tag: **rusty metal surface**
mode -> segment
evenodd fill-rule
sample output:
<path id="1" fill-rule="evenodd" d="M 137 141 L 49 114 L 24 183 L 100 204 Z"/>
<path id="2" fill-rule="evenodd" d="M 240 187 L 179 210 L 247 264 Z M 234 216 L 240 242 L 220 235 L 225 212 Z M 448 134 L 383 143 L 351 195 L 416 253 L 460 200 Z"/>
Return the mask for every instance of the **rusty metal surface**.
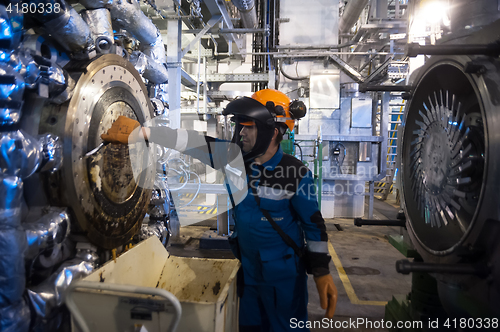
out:
<path id="1" fill-rule="evenodd" d="M 60 172 L 49 176 L 46 182 L 52 204 L 70 206 L 81 229 L 86 232 L 90 242 L 106 249 L 111 249 L 128 242 L 139 229 L 150 199 L 151 191 L 143 189 L 135 183 L 131 169 L 128 146 L 109 144 L 88 158 L 83 158 L 86 152 L 99 145 L 102 141 L 100 137 L 121 114 L 135 119 L 142 123 L 151 119 L 153 112 L 145 87 L 140 76 L 129 62 L 116 55 L 106 54 L 88 64 L 74 65 L 70 68 L 66 68 L 77 82 L 74 95 L 70 101 L 59 106 L 49 105 L 42 110 L 39 132 L 52 132 L 63 138 L 64 165 Z M 145 172 L 142 176 L 146 183 L 153 181 L 153 173 Z"/>

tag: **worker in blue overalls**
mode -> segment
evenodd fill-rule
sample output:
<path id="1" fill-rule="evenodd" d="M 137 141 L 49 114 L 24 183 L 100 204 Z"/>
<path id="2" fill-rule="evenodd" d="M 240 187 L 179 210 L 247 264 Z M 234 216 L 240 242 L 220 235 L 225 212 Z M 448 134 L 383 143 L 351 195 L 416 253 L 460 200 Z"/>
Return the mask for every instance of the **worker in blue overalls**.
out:
<path id="1" fill-rule="evenodd" d="M 241 147 L 248 181 L 248 194 L 234 208 L 235 228 L 230 240 L 236 257 L 241 261 L 243 282 L 240 290 L 239 331 L 297 331 L 298 322 L 307 322 L 307 273 L 312 274 L 320 296 L 321 307 L 326 310 L 325 317 L 333 317 L 337 299 L 337 291 L 328 267 L 330 261 L 325 224 L 318 207 L 316 192 L 310 170 L 297 159 L 283 153 L 280 143 L 287 128 L 293 130 L 296 119 L 305 115 L 305 105 L 298 101 L 292 101 L 284 94 L 275 90 L 266 89 L 256 92 L 251 98 L 245 97 L 234 100 L 227 105 L 223 114 L 230 116 L 235 123 L 235 133 L 232 142 Z M 137 121 L 120 116 L 102 137 L 105 141 L 126 144 L 132 135 L 139 135 L 148 140 L 170 148 L 181 150 L 188 154 L 193 153 L 200 161 L 200 149 L 189 149 L 190 146 L 210 145 L 213 139 L 184 129 L 175 130 L 165 127 L 141 127 Z M 213 150 L 208 148 L 206 162 L 214 167 Z"/>

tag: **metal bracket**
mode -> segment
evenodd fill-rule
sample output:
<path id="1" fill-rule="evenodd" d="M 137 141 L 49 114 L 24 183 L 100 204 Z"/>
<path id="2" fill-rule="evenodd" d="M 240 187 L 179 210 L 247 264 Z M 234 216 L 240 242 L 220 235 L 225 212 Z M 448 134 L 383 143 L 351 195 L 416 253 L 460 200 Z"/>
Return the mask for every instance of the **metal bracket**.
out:
<path id="1" fill-rule="evenodd" d="M 185 47 L 181 52 L 181 57 L 184 57 L 189 50 L 203 37 L 208 30 L 209 30 L 222 19 L 222 15 L 214 15 L 207 23 L 204 27 L 195 37 L 190 43 L 190 44 Z"/>
<path id="2" fill-rule="evenodd" d="M 362 75 L 355 69 L 340 58 L 339 56 L 335 55 L 330 55 L 330 57 L 340 69 L 344 71 L 347 75 L 358 83 L 362 83 L 367 79 Z"/>

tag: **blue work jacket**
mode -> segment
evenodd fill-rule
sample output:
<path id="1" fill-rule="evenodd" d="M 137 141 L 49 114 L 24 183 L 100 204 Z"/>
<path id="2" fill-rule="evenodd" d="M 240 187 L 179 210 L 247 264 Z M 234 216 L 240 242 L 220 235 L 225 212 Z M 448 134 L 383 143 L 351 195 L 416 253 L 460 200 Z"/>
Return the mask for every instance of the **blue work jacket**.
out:
<path id="1" fill-rule="evenodd" d="M 234 208 L 235 228 L 232 238 L 238 240 L 238 250 L 237 257 L 241 260 L 246 284 L 272 284 L 288 278 L 293 278 L 299 273 L 304 273 L 304 268 L 316 277 L 329 273 L 328 265 L 329 261 L 326 228 L 318 206 L 316 191 L 311 171 L 296 158 L 286 154 L 284 154 L 280 146 L 274 156 L 262 165 L 246 164 L 247 182 L 255 184 L 260 203 L 260 208 L 249 186 L 246 197 L 237 203 Z M 201 135 L 194 131 L 181 129 L 175 130 L 165 127 L 152 127 L 150 141 L 181 151 L 194 157 L 216 169 L 224 169 L 228 162 L 226 152 L 228 143 L 211 137 Z M 305 248 L 305 256 L 301 263 L 292 248 L 285 243 L 277 231 L 273 228 L 260 209 L 265 209 L 285 233 L 300 247 Z"/>
<path id="2" fill-rule="evenodd" d="M 284 279 L 296 277 L 298 273 L 305 273 L 305 267 L 299 259 L 292 248 L 286 244 L 264 215 L 260 209 L 268 210 L 273 219 L 281 228 L 299 247 L 303 247 L 307 242 L 307 249 L 319 254 L 318 249 L 326 256 L 326 236 L 324 222 L 318 208 L 316 190 L 310 170 L 294 157 L 284 154 L 280 147 L 273 157 L 262 165 L 252 164 L 247 170 L 247 182 L 256 186 L 260 202 L 259 206 L 250 187 L 244 200 L 235 207 L 235 235 L 238 240 L 245 280 L 245 284 L 276 283 Z M 312 262 L 303 262 L 307 264 Z"/>

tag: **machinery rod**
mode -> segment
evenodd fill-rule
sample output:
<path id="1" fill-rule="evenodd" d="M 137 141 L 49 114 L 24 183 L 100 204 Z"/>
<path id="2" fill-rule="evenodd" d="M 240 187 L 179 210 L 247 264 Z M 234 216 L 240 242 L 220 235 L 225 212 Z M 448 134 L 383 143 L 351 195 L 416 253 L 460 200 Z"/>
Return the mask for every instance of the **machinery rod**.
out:
<path id="1" fill-rule="evenodd" d="M 403 220 L 374 220 L 358 218 L 354 218 L 354 225 L 360 227 L 364 225 L 381 226 L 396 226 L 405 227 L 407 221 Z"/>
<path id="2" fill-rule="evenodd" d="M 414 43 L 409 45 L 408 44 L 407 55 L 411 57 L 415 57 L 420 54 L 431 55 L 486 55 L 495 56 L 500 55 L 500 44 L 490 44 L 482 45 L 478 44 L 460 45 L 421 45 Z"/>
<path id="3" fill-rule="evenodd" d="M 490 270 L 488 266 L 484 264 L 439 264 L 419 262 L 411 262 L 408 260 L 398 260 L 396 263 L 396 269 L 398 273 L 407 274 L 414 272 L 439 273 L 457 274 L 464 275 L 475 275 L 484 278 L 490 274 Z"/>
<path id="4" fill-rule="evenodd" d="M 362 84 L 360 85 L 359 86 L 359 92 L 374 91 L 380 91 L 399 92 L 406 92 L 411 91 L 412 87 L 407 85 L 386 85 Z"/>

